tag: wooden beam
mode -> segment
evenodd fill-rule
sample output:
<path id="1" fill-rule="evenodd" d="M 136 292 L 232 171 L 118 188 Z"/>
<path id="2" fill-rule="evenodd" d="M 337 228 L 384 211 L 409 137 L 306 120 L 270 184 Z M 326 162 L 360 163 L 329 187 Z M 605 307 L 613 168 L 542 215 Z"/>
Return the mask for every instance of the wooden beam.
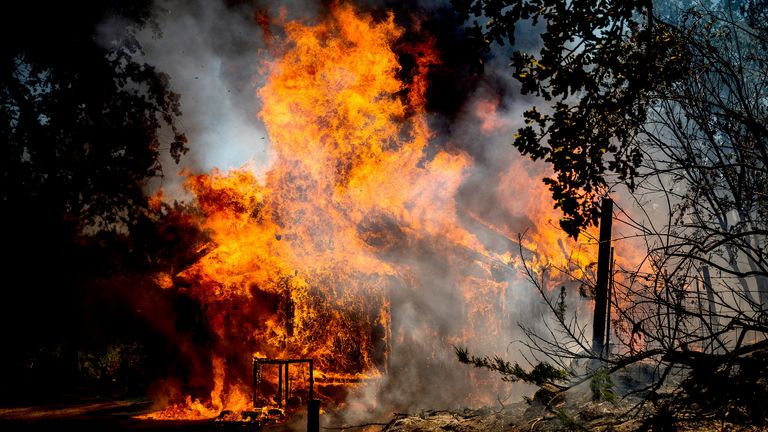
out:
<path id="1" fill-rule="evenodd" d="M 593 323 L 593 330 L 592 349 L 594 354 L 600 357 L 604 356 L 604 339 L 606 332 L 606 323 L 608 288 L 611 252 L 611 233 L 613 201 L 607 197 L 602 199 L 601 208 L 600 233 L 599 238 L 597 275 L 595 289 L 595 299 Z"/>

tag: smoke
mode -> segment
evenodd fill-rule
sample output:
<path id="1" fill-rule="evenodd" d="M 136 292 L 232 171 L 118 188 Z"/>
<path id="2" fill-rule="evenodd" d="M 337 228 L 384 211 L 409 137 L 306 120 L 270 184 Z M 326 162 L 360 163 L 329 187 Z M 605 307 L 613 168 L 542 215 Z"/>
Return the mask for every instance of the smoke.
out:
<path id="1" fill-rule="evenodd" d="M 435 203 L 435 208 L 455 208 L 457 220 L 480 241 L 486 253 L 456 248 L 448 239 L 430 238 L 426 241 L 402 241 L 380 253 L 383 261 L 413 269 L 407 278 L 391 278 L 387 293 L 391 302 L 392 348 L 385 376 L 350 393 L 343 420 L 351 422 L 363 415 L 424 408 L 448 408 L 486 404 L 522 395 L 529 387 L 504 384 L 493 374 L 458 364 L 452 346 L 465 345 L 478 354 L 499 354 L 513 361 L 524 361 L 511 341 L 523 338 L 517 324 L 523 321 L 535 327 L 542 311 L 538 295 L 518 272 L 491 255 L 518 252 L 515 233 L 536 229 L 558 215 L 540 203 L 550 203 L 540 180 L 546 173 L 545 166 L 522 159 L 510 145 L 514 131 L 521 125 L 522 111 L 534 101 L 521 98 L 507 66 L 508 53 L 500 48 L 486 59 L 482 75 L 472 68 L 479 56 L 449 5 L 441 1 L 401 2 L 364 1 L 358 6 L 381 18 L 390 9 L 406 32 L 404 41 L 431 35 L 442 61 L 431 69 L 426 104 L 432 136 L 425 163 L 440 152 L 467 154 L 472 161 L 454 195 L 447 197 L 452 203 Z M 180 167 L 202 173 L 246 165 L 257 173 L 265 172 L 273 158 L 269 135 L 257 115 L 261 108 L 256 92 L 265 81 L 265 64 L 271 60 L 271 44 L 279 42 L 279 27 L 269 23 L 299 19 L 308 23 L 328 13 L 324 5 L 306 1 L 268 3 L 198 1 L 158 1 L 156 18 L 160 33 L 145 29 L 138 37 L 145 51 L 142 59 L 170 76 L 172 89 L 181 94 L 182 127 L 190 139 L 190 152 Z M 170 161 L 164 163 L 168 180 L 164 187 L 172 196 L 181 194 L 179 168 Z M 399 52 L 404 76 L 413 67 L 406 52 Z M 425 195 L 440 197 L 441 184 L 434 184 Z M 523 37 L 519 40 L 533 43 L 534 38 Z M 471 323 L 463 319 L 468 315 L 475 317 Z"/>
<path id="2" fill-rule="evenodd" d="M 146 28 L 137 36 L 145 53 L 139 60 L 147 62 L 169 76 L 171 89 L 180 94 L 183 114 L 180 126 L 189 139 L 190 151 L 179 167 L 169 159 L 163 161 L 166 182 L 163 186 L 172 197 L 178 194 L 181 179 L 178 175 L 181 167 L 195 172 L 206 172 L 216 168 L 225 170 L 248 163 L 257 172 L 269 165 L 270 149 L 267 134 L 257 116 L 260 104 L 254 94 L 262 78 L 260 70 L 268 57 L 265 48 L 267 42 L 258 21 L 257 10 L 243 5 L 228 6 L 223 2 L 195 1 L 158 1 L 155 7 L 156 28 Z"/>
<path id="3" fill-rule="evenodd" d="M 532 393 L 532 386 L 522 383 L 502 383 L 498 374 L 458 364 L 453 350 L 453 346 L 468 346 L 471 352 L 481 355 L 499 355 L 507 360 L 527 364 L 516 341 L 524 339 L 519 323 L 540 329 L 545 311 L 538 293 L 519 272 L 489 258 L 454 249 L 455 245 L 431 240 L 389 251 L 386 259 L 415 270 L 408 281 L 391 286 L 393 346 L 387 376 L 351 393 L 341 423 L 361 424 L 378 415 L 386 417 L 394 408 L 405 412 L 439 408 L 457 409 L 517 401 L 521 396 Z M 547 172 L 544 163 L 536 164 L 520 156 L 511 145 L 512 136 L 522 122 L 522 113 L 531 101 L 521 100 L 507 70 L 504 58 L 495 57 L 489 60 L 483 76 L 453 77 L 460 82 L 472 82 L 455 106 L 456 110 L 431 111 L 432 143 L 442 150 L 466 152 L 473 159 L 460 186 L 453 197 L 459 222 L 478 239 L 489 254 L 518 253 L 520 247 L 515 235 L 548 223 L 553 229 L 557 224 L 557 213 L 552 210 L 548 192 L 541 179 Z M 489 277 L 487 263 L 495 274 Z M 470 323 L 465 320 L 468 314 L 474 317 Z M 479 306 L 484 310 L 470 310 Z"/>

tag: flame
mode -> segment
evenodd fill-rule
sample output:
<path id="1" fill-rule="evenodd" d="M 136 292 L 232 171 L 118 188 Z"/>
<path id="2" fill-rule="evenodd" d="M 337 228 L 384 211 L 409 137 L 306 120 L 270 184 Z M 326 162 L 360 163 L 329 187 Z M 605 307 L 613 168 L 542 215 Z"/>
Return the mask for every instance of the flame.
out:
<path id="1" fill-rule="evenodd" d="M 426 240 L 458 269 L 470 263 L 483 270 L 462 278 L 459 289 L 468 307 L 463 312 L 468 323 L 464 332 L 447 341 L 455 344 L 475 335 L 502 336 L 497 309 L 504 309 L 506 282 L 493 274 L 498 266 L 517 267 L 516 253 L 491 253 L 459 220 L 455 197 L 473 161 L 465 152 L 442 150 L 427 158 L 425 150 L 432 136 L 425 111 L 428 68 L 440 62 L 430 40 L 402 48 L 416 60 L 411 70 L 403 71 L 394 48 L 403 34 L 391 15 L 380 21 L 360 15 L 347 4 L 333 7 L 327 20 L 314 26 L 291 21 L 284 26 L 288 42 L 281 56 L 267 65 L 269 76 L 257 93 L 263 104 L 260 116 L 266 126 L 275 156 L 262 177 L 247 168 L 187 175 L 186 188 L 193 193 L 211 241 L 203 257 L 174 277 L 188 296 L 200 302 L 215 339 L 211 349 L 212 391 L 204 403 L 190 397 L 146 418 L 212 418 L 223 410 L 246 410 L 251 404 L 249 370 L 251 354 L 261 358 L 315 358 L 319 397 L 333 398 L 322 387 L 356 382 L 385 374 L 393 340 L 389 294 L 393 277 L 413 286 L 413 270 L 407 261 L 394 258 L 395 252 L 415 250 Z M 501 183 L 515 188 L 496 191 L 511 212 L 531 215 L 536 228 L 523 244 L 543 262 L 565 256 L 584 266 L 594 257 L 568 242 L 555 226 L 539 223 L 543 218 L 554 217 L 545 187 L 521 165 L 512 167 Z M 484 131 L 498 125 L 495 105 L 481 104 Z M 293 367 L 290 378 L 296 393 L 306 392 L 306 369 Z M 509 237 L 512 228 L 487 226 Z M 274 388 L 275 378 L 266 378 Z"/>

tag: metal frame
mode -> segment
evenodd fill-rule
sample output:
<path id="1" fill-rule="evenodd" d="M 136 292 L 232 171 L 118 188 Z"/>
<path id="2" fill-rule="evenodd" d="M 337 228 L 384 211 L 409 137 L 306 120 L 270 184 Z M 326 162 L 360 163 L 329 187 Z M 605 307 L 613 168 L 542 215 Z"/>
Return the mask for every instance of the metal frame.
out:
<path id="1" fill-rule="evenodd" d="M 287 407 L 290 389 L 289 366 L 291 364 L 309 363 L 309 393 L 308 398 L 311 402 L 314 396 L 313 359 L 274 359 L 255 357 L 254 355 L 252 364 L 253 370 L 253 406 L 256 407 L 256 402 L 258 399 L 258 387 L 262 378 L 262 367 L 265 365 L 278 365 L 278 383 L 277 402 L 279 407 L 283 407 L 283 396 Z M 285 369 L 285 379 L 283 382 L 283 369 Z"/>

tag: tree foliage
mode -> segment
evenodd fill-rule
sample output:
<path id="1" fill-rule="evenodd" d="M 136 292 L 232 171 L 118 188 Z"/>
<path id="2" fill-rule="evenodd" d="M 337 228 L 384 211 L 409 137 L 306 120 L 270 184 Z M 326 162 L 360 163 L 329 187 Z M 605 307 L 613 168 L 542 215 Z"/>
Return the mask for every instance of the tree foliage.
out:
<path id="1" fill-rule="evenodd" d="M 51 214 L 51 218 L 76 222 L 79 227 L 114 228 L 115 224 L 133 225 L 146 207 L 146 199 L 143 188 L 147 179 L 161 175 L 160 152 L 164 147 L 177 162 L 186 149 L 186 137 L 176 126 L 175 117 L 180 115 L 178 96 L 169 90 L 168 77 L 146 64 L 137 63 L 134 58 L 141 49 L 134 35 L 136 30 L 148 22 L 150 2 L 128 2 L 112 1 L 75 3 L 47 2 L 24 2 L 5 7 L 2 26 L 4 44 L 0 56 L 0 128 L 5 141 L 1 158 L 3 178 L 2 199 L 5 205 L 18 210 L 31 206 Z M 161 127 L 167 128 L 167 138 L 160 135 Z"/>
<path id="2" fill-rule="evenodd" d="M 648 161 L 642 169 L 640 193 L 665 193 L 669 195 L 674 226 L 664 247 L 671 259 L 694 261 L 695 265 L 707 265 L 738 279 L 736 284 L 751 303 L 768 304 L 768 284 L 765 253 L 768 230 L 768 203 L 765 192 L 768 187 L 768 108 L 765 101 L 768 96 L 768 33 L 765 26 L 752 25 L 755 15 L 764 15 L 768 9 L 765 4 L 748 6 L 724 1 L 716 7 L 667 12 L 667 18 L 681 28 L 699 30 L 686 32 L 685 43 L 691 53 L 689 63 L 692 73 L 658 96 L 637 140 Z M 749 278 L 756 278 L 757 292 L 752 292 L 745 285 Z"/>
<path id="3" fill-rule="evenodd" d="M 151 23 L 151 1 L 108 1 L 94 2 L 31 1 L 6 3 L 0 16 L 0 136 L 0 199 L 2 203 L 4 264 L 2 320 L 3 336 L 10 351 L 0 361 L 5 391 L 16 398 L 39 391 L 38 383 L 44 383 L 48 395 L 56 393 L 78 370 L 78 350 L 98 352 L 107 344 L 119 347 L 133 344 L 120 338 L 140 338 L 143 344 L 154 336 L 134 316 L 138 308 L 127 303 L 125 292 L 152 285 L 145 280 L 127 277 L 125 273 L 142 271 L 167 261 L 158 251 L 196 233 L 188 226 L 168 227 L 176 216 L 153 209 L 145 192 L 149 181 L 162 176 L 161 159 L 164 153 L 177 162 L 187 149 L 184 133 L 178 126 L 179 96 L 170 90 L 169 78 L 149 65 L 135 61 L 141 49 L 134 34 Z"/>
<path id="4" fill-rule="evenodd" d="M 455 352 L 459 361 L 465 364 L 471 364 L 476 367 L 491 370 L 500 373 L 503 380 L 511 382 L 521 381 L 539 386 L 549 385 L 557 387 L 561 387 L 561 383 L 566 380 L 569 376 L 568 372 L 557 368 L 546 362 L 541 362 L 534 366 L 531 371 L 527 371 L 517 363 L 511 363 L 498 356 L 492 358 L 488 357 L 480 357 L 471 355 L 467 349 L 463 347 L 455 347 Z"/>
<path id="5" fill-rule="evenodd" d="M 538 96 L 541 102 L 524 112 L 525 124 L 515 135 L 514 145 L 522 154 L 551 163 L 555 177 L 545 179 L 557 207 L 565 213 L 559 224 L 571 237 L 577 237 L 580 229 L 596 224 L 599 216 L 599 197 L 608 191 L 607 175 L 614 175 L 632 185 L 643 156 L 634 141 L 639 127 L 644 123 L 653 92 L 668 86 L 685 74 L 686 46 L 678 44 L 675 29 L 655 19 L 651 0 L 627 1 L 494 0 L 451 0 L 461 18 L 471 21 L 470 31 L 480 48 L 489 51 L 492 44 L 515 44 L 515 33 L 521 24 L 530 24 L 540 35 L 541 46 L 538 53 L 515 51 L 511 59 L 512 74 L 521 84 L 521 93 Z"/>

